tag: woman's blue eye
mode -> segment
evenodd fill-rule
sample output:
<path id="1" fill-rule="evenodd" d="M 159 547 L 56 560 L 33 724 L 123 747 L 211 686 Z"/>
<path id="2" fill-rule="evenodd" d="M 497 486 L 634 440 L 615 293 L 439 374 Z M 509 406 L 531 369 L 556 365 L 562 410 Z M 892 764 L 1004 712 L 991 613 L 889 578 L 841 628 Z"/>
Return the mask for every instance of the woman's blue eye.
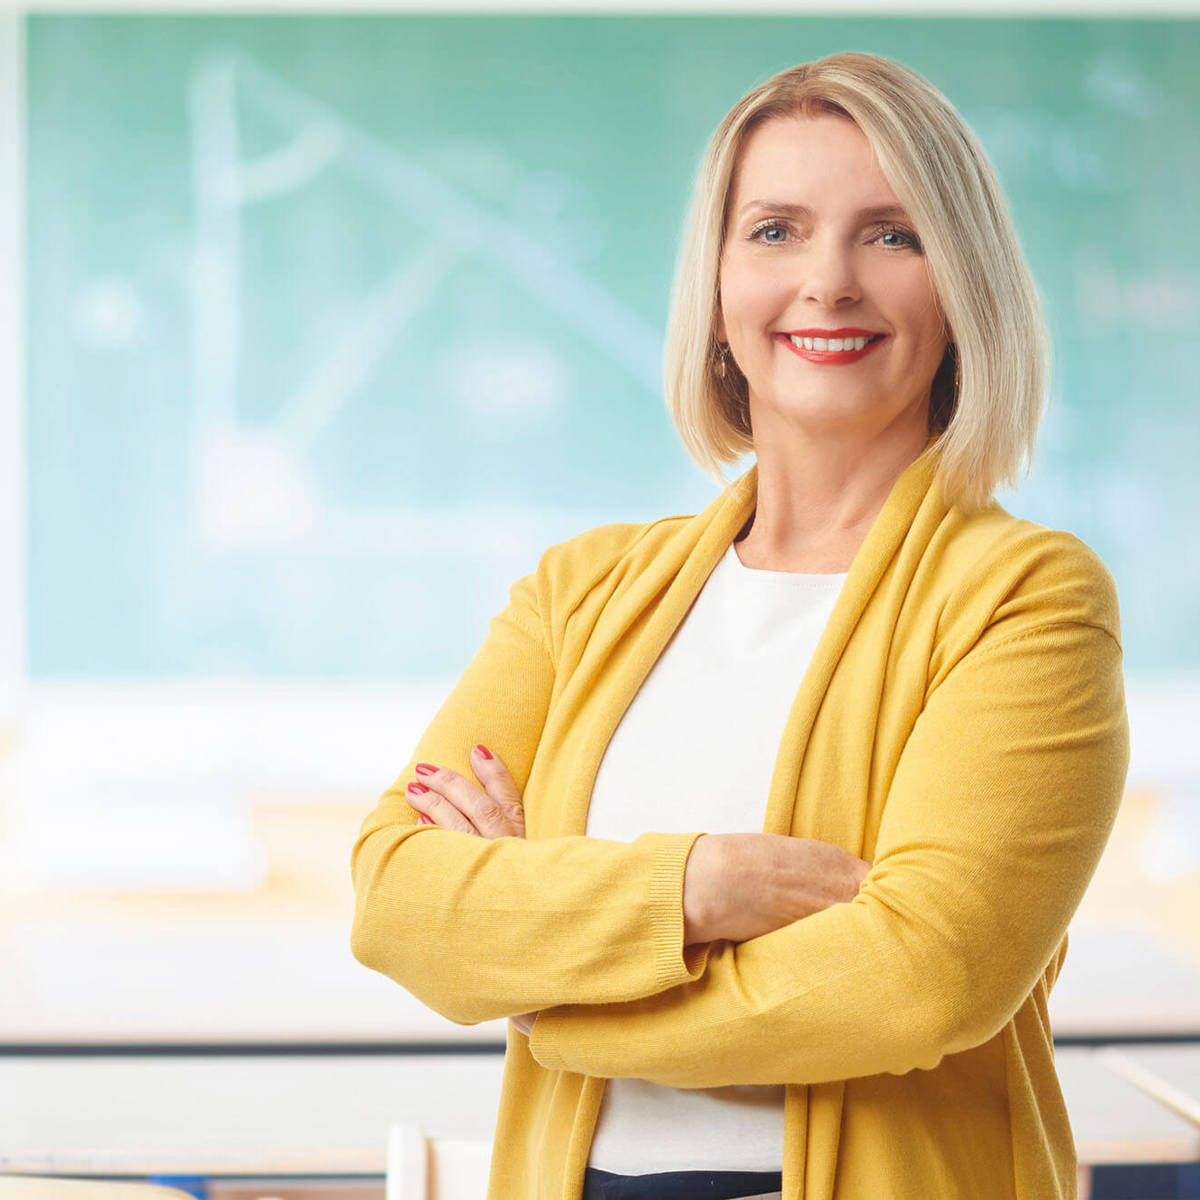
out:
<path id="1" fill-rule="evenodd" d="M 906 245 L 916 250 L 920 250 L 920 244 L 914 235 L 901 228 L 886 228 L 880 232 L 879 237 L 897 237 L 903 240 L 900 244 L 890 243 L 889 248 L 901 249 Z"/>
<path id="2" fill-rule="evenodd" d="M 770 244 L 779 244 L 786 239 L 787 231 L 784 225 L 777 223 L 766 223 L 755 228 L 750 235 L 750 240 L 758 239 Z M 778 233 L 780 237 L 767 236 Z"/>

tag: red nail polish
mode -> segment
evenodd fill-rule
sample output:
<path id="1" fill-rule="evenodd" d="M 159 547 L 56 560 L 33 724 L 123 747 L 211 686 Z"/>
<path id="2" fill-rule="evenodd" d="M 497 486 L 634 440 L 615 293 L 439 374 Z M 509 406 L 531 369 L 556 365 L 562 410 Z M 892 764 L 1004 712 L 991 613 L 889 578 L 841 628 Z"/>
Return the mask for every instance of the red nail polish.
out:
<path id="1" fill-rule="evenodd" d="M 423 794 L 429 791 L 428 787 L 418 782 L 410 782 L 408 785 L 407 790 L 418 794 Z"/>
<path id="2" fill-rule="evenodd" d="M 488 760 L 492 760 L 493 756 L 487 748 L 480 744 L 475 747 L 476 751 L 484 758 Z"/>
<path id="3" fill-rule="evenodd" d="M 418 774 L 425 775 L 431 775 L 436 773 L 437 769 L 436 767 L 426 763 L 420 763 L 416 765 L 415 769 Z"/>
<path id="4" fill-rule="evenodd" d="M 421 813 L 419 819 L 419 823 L 432 825 L 436 823 L 426 814 Z"/>

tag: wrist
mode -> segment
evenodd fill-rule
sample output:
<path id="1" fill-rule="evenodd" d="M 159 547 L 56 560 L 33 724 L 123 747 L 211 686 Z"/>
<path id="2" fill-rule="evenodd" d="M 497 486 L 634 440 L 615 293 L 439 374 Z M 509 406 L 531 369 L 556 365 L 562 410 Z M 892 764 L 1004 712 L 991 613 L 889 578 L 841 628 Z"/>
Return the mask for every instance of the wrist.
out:
<path id="1" fill-rule="evenodd" d="M 720 835 L 703 834 L 694 842 L 686 864 L 683 890 L 684 946 L 714 941 L 721 937 L 725 890 L 721 883 L 722 875 Z"/>

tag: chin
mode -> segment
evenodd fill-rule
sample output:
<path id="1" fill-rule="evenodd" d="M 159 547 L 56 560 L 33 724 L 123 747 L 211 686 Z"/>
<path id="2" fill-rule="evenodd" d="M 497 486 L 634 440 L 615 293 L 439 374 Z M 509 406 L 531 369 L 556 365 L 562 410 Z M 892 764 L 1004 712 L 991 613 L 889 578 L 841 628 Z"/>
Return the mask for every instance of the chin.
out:
<path id="1" fill-rule="evenodd" d="M 757 412 L 765 418 L 837 428 L 878 423 L 878 408 L 863 397 L 847 396 L 844 390 L 839 394 L 809 395 L 801 397 L 793 396 L 773 401 L 751 405 L 752 417 Z"/>

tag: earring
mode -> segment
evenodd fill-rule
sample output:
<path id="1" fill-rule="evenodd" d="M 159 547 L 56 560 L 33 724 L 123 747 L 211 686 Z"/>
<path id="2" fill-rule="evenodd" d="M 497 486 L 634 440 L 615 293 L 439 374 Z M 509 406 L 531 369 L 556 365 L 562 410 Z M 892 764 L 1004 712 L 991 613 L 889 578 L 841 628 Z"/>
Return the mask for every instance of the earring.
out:
<path id="1" fill-rule="evenodd" d="M 718 379 L 725 380 L 727 373 L 727 365 L 729 357 L 729 351 L 728 344 L 724 343 L 718 343 L 718 356 L 714 368 L 715 373 Z"/>

